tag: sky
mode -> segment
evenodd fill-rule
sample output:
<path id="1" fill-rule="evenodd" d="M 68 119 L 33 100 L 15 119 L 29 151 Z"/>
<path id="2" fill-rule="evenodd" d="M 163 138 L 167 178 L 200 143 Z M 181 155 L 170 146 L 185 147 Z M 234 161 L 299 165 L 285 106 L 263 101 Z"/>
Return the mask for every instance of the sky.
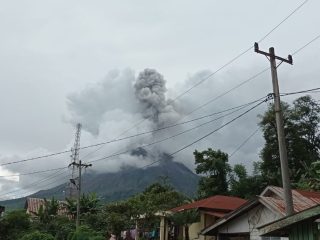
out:
<path id="1" fill-rule="evenodd" d="M 246 103 L 264 96 L 272 90 L 271 79 L 268 71 L 190 115 L 190 111 L 239 84 L 269 66 L 267 59 L 251 50 L 215 74 L 215 71 L 258 41 L 276 26 L 304 1 L 298 0 L 241 1 L 183 0 L 169 1 L 131 0 L 111 1 L 102 0 L 84 1 L 49 1 L 45 0 L 17 1 L 0 1 L 0 27 L 1 31 L 0 48 L 0 107 L 1 111 L 0 132 L 0 163 L 8 162 L 70 149 L 74 142 L 75 122 L 83 123 L 81 146 L 93 144 L 124 136 L 154 129 L 159 124 L 145 119 L 146 103 L 138 97 L 135 86 L 140 73 L 147 69 L 155 69 L 163 85 L 161 98 L 166 106 L 161 108 L 161 120 L 171 123 L 183 119 L 190 119 Z M 293 53 L 319 34 L 320 16 L 318 12 L 320 1 L 310 0 L 259 43 L 261 49 L 266 51 L 273 45 L 277 54 L 284 57 Z M 194 169 L 192 152 L 196 149 L 203 150 L 209 147 L 231 153 L 257 128 L 258 115 L 263 113 L 268 105 L 264 104 L 239 120 L 174 156 L 174 160 L 185 163 L 190 169 Z M 293 56 L 294 65 L 282 64 L 278 70 L 281 93 L 319 87 L 320 40 L 314 42 Z M 63 175 L 41 184 L 41 180 L 54 172 L 25 176 L 0 178 L 0 199 L 17 197 L 67 181 L 68 177 Z M 122 149 L 133 148 L 170 135 L 197 125 L 193 123 L 160 133 L 108 145 L 93 152 L 95 148 L 81 151 L 79 156 L 88 161 L 107 156 Z M 70 162 L 70 153 L 49 158 L 0 167 L 0 176 L 67 166 Z M 171 153 L 229 121 L 231 117 L 225 117 L 212 124 L 152 147 L 150 151 Z M 242 163 L 250 170 L 253 162 L 259 160 L 259 153 L 264 143 L 262 136 L 259 132 L 229 160 L 231 164 Z M 97 162 L 91 170 L 101 172 L 116 171 L 124 165 L 144 166 L 149 160 L 127 155 Z M 176 97 L 212 73 L 211 77 L 173 102 Z M 295 96 L 284 99 L 292 102 Z M 319 95 L 313 94 L 314 99 L 319 99 Z M 121 135 L 127 128 L 132 130 Z M 137 123 L 142 121 L 140 125 L 131 129 Z"/>

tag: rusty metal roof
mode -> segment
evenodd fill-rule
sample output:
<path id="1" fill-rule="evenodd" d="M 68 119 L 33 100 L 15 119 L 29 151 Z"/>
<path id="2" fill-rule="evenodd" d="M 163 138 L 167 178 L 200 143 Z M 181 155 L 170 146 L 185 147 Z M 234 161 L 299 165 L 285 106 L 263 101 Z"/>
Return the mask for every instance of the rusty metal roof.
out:
<path id="1" fill-rule="evenodd" d="M 36 215 L 39 211 L 41 206 L 43 206 L 45 202 L 45 200 L 40 198 L 27 198 L 26 200 L 25 207 L 26 210 L 28 214 L 29 213 L 33 215 Z M 65 215 L 67 214 L 67 210 L 65 206 L 66 201 L 60 201 L 58 200 L 59 205 L 58 214 L 59 215 Z M 49 199 L 48 201 L 50 201 Z"/>
<path id="2" fill-rule="evenodd" d="M 203 199 L 187 204 L 171 209 L 171 211 L 176 212 L 192 209 L 201 209 L 212 210 L 216 210 L 224 212 L 229 212 L 239 207 L 248 201 L 245 200 L 237 197 L 226 196 L 220 195 L 216 195 L 211 197 Z"/>
<path id="3" fill-rule="evenodd" d="M 300 190 L 292 190 L 292 194 L 294 210 L 295 212 L 299 212 L 315 206 L 319 204 L 320 204 L 320 192 L 315 192 Z M 268 205 L 273 209 L 278 212 L 279 212 L 283 215 L 285 215 L 285 203 L 283 199 L 283 197 L 284 193 L 282 188 L 273 186 L 268 186 L 258 198 L 264 203 Z"/>

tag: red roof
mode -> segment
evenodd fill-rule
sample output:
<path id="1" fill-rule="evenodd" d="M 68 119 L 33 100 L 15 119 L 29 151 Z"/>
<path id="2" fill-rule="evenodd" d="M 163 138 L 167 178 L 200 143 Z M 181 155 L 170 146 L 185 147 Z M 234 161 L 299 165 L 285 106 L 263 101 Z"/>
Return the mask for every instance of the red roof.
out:
<path id="1" fill-rule="evenodd" d="M 246 200 L 236 197 L 217 195 L 211 197 L 200 200 L 187 204 L 171 209 L 171 211 L 176 212 L 182 211 L 190 209 L 198 209 L 200 208 L 210 210 L 216 210 L 225 212 L 229 212 L 239 207 L 243 204 L 246 203 Z"/>

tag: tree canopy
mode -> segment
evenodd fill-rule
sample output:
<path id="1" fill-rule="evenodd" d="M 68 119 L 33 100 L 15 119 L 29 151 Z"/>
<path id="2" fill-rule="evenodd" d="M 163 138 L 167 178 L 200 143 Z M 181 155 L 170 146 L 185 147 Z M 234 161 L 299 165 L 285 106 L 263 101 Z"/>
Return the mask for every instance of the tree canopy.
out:
<path id="1" fill-rule="evenodd" d="M 305 177 L 307 177 L 305 170 L 313 167 L 315 162 L 320 161 L 320 136 L 319 132 L 320 116 L 320 104 L 309 96 L 304 96 L 295 100 L 292 105 L 286 103 L 282 103 L 282 107 L 284 118 L 285 137 L 287 146 L 288 159 L 291 181 L 297 185 Z M 277 185 L 281 185 L 280 158 L 279 156 L 275 117 L 273 106 L 270 106 L 268 110 L 260 118 L 260 125 L 262 129 L 265 140 L 265 144 L 260 154 L 262 162 L 261 165 L 261 170 L 264 178 L 267 180 L 268 184 Z"/>

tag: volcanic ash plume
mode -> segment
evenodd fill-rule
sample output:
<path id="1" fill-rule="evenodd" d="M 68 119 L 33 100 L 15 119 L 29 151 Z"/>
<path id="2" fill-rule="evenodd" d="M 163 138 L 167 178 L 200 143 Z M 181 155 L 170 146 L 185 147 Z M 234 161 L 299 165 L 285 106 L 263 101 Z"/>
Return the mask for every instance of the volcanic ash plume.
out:
<path id="1" fill-rule="evenodd" d="M 142 113 L 143 117 L 153 121 L 156 127 L 161 127 L 167 124 L 173 123 L 179 119 L 180 115 L 176 110 L 172 102 L 166 99 L 165 94 L 167 90 L 165 85 L 166 83 L 162 75 L 153 69 L 146 69 L 139 74 L 134 85 L 136 97 L 142 105 Z"/>

